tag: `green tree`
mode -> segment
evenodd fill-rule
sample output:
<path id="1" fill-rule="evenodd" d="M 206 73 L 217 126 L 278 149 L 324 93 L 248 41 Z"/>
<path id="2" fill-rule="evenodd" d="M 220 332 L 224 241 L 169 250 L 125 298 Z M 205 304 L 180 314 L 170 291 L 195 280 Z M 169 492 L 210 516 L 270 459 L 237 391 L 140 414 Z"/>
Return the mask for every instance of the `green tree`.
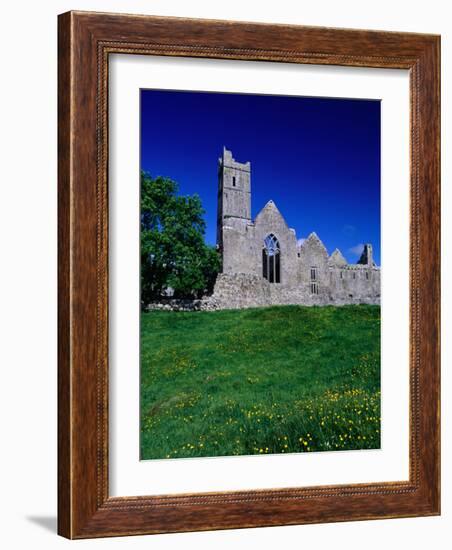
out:
<path id="1" fill-rule="evenodd" d="M 204 241 L 205 228 L 204 213 L 200 198 L 197 194 L 190 196 L 177 196 L 178 184 L 169 178 L 161 177 L 152 178 L 149 173 L 141 171 L 141 300 L 144 305 L 157 298 L 168 288 L 173 288 L 175 297 L 198 297 L 207 292 L 211 292 L 220 266 L 219 256 L 215 248 L 207 245 Z"/>

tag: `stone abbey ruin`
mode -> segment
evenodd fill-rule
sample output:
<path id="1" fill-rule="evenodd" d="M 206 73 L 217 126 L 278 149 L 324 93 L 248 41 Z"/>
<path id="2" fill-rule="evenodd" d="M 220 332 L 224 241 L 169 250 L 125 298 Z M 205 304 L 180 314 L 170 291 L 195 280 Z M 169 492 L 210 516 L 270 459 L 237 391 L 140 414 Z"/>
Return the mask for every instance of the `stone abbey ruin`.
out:
<path id="1" fill-rule="evenodd" d="M 380 269 L 373 260 L 372 244 L 365 244 L 360 258 L 356 264 L 349 264 L 337 248 L 330 256 L 320 238 L 313 231 L 302 244 L 298 243 L 295 230 L 290 228 L 274 202 L 270 199 L 253 221 L 251 217 L 251 162 L 241 163 L 236 161 L 229 150 L 223 147 L 223 153 L 218 162 L 217 246 L 222 259 L 222 272 L 218 274 L 212 295 L 198 300 L 170 300 L 165 303 L 150 305 L 150 309 L 200 310 L 233 309 L 274 305 L 319 305 L 380 304 Z"/>
<path id="2" fill-rule="evenodd" d="M 337 248 L 330 256 L 320 239 L 313 231 L 302 244 L 298 244 L 295 230 L 289 227 L 273 201 L 269 200 L 255 218 L 251 220 L 251 162 L 243 163 L 237 162 L 225 147 L 219 160 L 218 183 L 217 243 L 222 259 L 222 272 L 218 275 L 213 294 L 209 299 L 213 308 L 236 308 L 286 304 L 317 305 L 380 304 L 380 269 L 373 260 L 371 244 L 365 244 L 362 254 L 357 264 L 349 264 Z"/>

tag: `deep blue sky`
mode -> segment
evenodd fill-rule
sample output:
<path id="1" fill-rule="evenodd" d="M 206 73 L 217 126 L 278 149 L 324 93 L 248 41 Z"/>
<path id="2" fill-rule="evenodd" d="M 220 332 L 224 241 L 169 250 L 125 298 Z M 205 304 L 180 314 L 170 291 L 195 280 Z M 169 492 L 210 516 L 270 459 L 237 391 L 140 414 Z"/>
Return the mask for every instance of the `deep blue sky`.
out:
<path id="1" fill-rule="evenodd" d="M 217 163 L 224 144 L 239 162 L 251 161 L 252 217 L 253 219 L 270 198 L 274 201 L 290 227 L 296 230 L 297 238 L 305 238 L 314 230 L 331 253 L 337 246 L 349 262 L 357 262 L 359 244 L 369 242 L 373 244 L 375 261 L 380 265 L 380 101 L 364 100 L 149 90 L 141 90 L 141 168 L 155 175 L 167 176 L 178 182 L 180 194 L 199 194 L 206 212 L 206 242 L 216 243 Z"/>

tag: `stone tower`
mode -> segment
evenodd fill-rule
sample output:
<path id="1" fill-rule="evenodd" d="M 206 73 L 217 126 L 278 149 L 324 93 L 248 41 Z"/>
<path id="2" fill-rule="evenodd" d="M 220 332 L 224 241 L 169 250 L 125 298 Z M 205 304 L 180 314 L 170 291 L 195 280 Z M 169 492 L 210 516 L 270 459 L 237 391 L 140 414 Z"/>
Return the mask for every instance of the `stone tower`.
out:
<path id="1" fill-rule="evenodd" d="M 239 230 L 247 224 L 251 222 L 251 190 L 250 183 L 251 167 L 250 162 L 242 163 L 237 162 L 232 156 L 232 152 L 223 147 L 223 153 L 218 162 L 218 198 L 217 221 L 217 244 L 222 254 L 224 250 L 225 226 Z"/>

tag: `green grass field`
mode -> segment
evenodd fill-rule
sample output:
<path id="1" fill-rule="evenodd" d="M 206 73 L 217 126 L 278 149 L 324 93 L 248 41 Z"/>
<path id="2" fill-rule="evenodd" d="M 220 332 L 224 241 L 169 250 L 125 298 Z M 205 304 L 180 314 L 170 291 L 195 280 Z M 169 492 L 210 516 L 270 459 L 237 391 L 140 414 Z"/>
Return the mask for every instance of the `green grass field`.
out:
<path id="1" fill-rule="evenodd" d="M 209 312 L 151 312 L 142 314 L 141 333 L 141 459 L 285 453 L 356 449 L 374 449 L 380 447 L 380 307 L 362 306 L 321 307 L 282 306 L 244 310 Z"/>

